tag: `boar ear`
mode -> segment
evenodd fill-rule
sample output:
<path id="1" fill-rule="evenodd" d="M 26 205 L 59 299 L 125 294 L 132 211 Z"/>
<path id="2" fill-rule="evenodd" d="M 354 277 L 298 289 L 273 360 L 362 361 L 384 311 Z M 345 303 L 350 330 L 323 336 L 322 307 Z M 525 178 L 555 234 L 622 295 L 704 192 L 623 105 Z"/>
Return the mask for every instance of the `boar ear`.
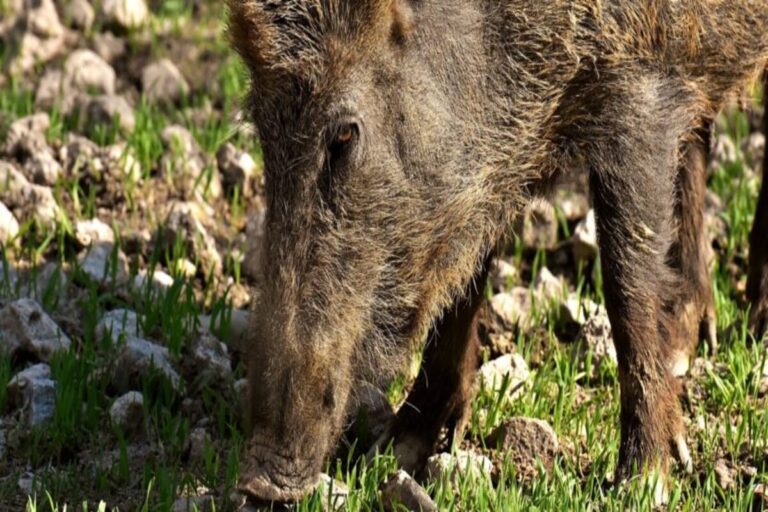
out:
<path id="1" fill-rule="evenodd" d="M 265 65 L 273 59 L 276 45 L 276 38 L 275 29 L 268 14 L 265 10 L 260 0 L 227 0 L 229 10 L 228 33 L 232 45 L 252 71 Z"/>
<path id="2" fill-rule="evenodd" d="M 414 0 L 391 0 L 392 23 L 391 34 L 393 41 L 399 44 L 405 44 L 414 29 L 415 20 L 415 16 L 413 8 Z"/>

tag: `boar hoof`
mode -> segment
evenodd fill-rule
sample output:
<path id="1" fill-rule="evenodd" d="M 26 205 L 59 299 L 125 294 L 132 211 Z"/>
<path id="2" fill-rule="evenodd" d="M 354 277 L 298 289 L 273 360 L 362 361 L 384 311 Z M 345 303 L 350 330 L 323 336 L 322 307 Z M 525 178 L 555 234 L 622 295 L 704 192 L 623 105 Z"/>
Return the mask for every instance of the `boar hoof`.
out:
<path id="1" fill-rule="evenodd" d="M 653 500 L 651 507 L 654 509 L 662 508 L 669 503 L 668 480 L 669 476 L 663 471 L 659 470 L 655 470 L 637 476 L 631 480 L 621 481 L 622 489 L 630 486 L 652 491 Z"/>
<path id="2" fill-rule="evenodd" d="M 670 367 L 670 373 L 675 377 L 681 378 L 686 376 L 689 370 L 690 364 L 689 355 L 687 351 L 677 350 L 673 355 Z"/>
<path id="3" fill-rule="evenodd" d="M 661 460 L 657 466 L 648 465 L 642 473 L 632 478 L 628 478 L 637 466 L 626 462 L 621 463 L 617 471 L 617 483 L 621 485 L 638 482 L 643 489 L 653 489 L 653 507 L 658 508 L 667 505 L 669 501 L 668 485 L 669 481 L 669 461 Z M 688 475 L 693 473 L 693 460 L 684 434 L 678 434 L 672 442 L 671 454 Z"/>
<path id="4" fill-rule="evenodd" d="M 664 399 L 642 402 L 642 406 L 634 418 L 622 417 L 622 441 L 615 482 L 620 485 L 624 482 L 640 482 L 648 489 L 647 485 L 653 484 L 654 495 L 658 498 L 666 495 L 660 491 L 666 487 L 667 479 L 672 462 L 676 460 L 680 467 L 689 474 L 693 472 L 693 461 L 688 444 L 677 397 L 669 393 Z M 674 377 L 670 376 L 670 380 L 674 381 Z"/>
<path id="5" fill-rule="evenodd" d="M 693 461 L 690 450 L 684 435 L 680 433 L 675 440 L 674 451 L 675 458 L 684 469 L 687 474 L 693 474 Z"/>

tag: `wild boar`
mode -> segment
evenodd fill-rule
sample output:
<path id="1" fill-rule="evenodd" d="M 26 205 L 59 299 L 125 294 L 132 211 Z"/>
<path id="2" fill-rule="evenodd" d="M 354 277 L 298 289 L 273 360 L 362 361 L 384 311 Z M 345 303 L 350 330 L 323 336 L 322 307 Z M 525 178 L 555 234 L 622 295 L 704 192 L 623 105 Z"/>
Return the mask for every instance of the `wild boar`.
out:
<path id="1" fill-rule="evenodd" d="M 267 209 L 263 253 L 263 287 L 254 311 L 249 348 L 250 421 L 252 432 L 244 460 L 241 490 L 266 500 L 295 500 L 309 490 L 344 426 L 351 399 L 362 381 L 383 384 L 403 367 L 416 343 L 427 338 L 422 370 L 390 433 L 401 464 L 416 468 L 430 453 L 443 426 L 461 435 L 477 362 L 477 319 L 490 254 L 517 214 L 559 175 L 580 168 L 589 172 L 597 219 L 607 305 L 618 355 L 621 396 L 621 442 L 617 476 L 626 479 L 634 470 L 667 472 L 671 455 L 690 467 L 679 401 L 679 378 L 702 329 L 714 341 L 714 310 L 705 259 L 702 217 L 709 129 L 716 114 L 761 73 L 768 59 L 768 0 L 229 0 L 231 41 L 249 68 L 252 86 L 247 105 L 263 147 Z M 765 189 L 754 233 L 750 289 L 755 326 L 765 325 L 768 290 L 767 205 Z"/>

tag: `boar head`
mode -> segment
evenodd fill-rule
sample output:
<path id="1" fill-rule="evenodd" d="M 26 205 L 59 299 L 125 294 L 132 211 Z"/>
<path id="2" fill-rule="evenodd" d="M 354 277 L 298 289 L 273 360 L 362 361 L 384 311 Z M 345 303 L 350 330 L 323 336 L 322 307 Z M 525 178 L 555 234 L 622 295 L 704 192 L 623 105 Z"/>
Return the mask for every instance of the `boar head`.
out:
<path id="1" fill-rule="evenodd" d="M 230 37 L 249 70 L 252 88 L 246 105 L 264 150 L 266 212 L 262 261 L 263 284 L 255 305 L 248 348 L 250 420 L 251 431 L 240 488 L 264 500 L 297 500 L 311 488 L 342 431 L 358 382 L 384 383 L 401 370 L 433 321 L 460 295 L 506 224 L 510 204 L 520 191 L 495 184 L 494 170 L 500 168 L 488 146 L 498 121 L 489 119 L 491 87 L 485 78 L 488 57 L 483 50 L 482 14 L 464 3 L 393 0 L 230 0 Z"/>

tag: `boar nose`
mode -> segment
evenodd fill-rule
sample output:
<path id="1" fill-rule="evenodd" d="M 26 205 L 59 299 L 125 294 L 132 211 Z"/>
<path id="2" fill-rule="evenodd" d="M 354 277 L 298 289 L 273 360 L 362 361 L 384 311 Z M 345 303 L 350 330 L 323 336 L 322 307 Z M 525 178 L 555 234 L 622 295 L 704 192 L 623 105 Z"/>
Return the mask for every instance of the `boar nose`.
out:
<path id="1" fill-rule="evenodd" d="M 333 412 L 337 401 L 335 394 L 335 387 L 330 376 L 314 376 L 302 371 L 294 371 L 286 370 L 283 375 L 279 389 L 278 400 L 278 413 L 277 418 L 278 430 L 281 436 L 299 423 L 320 421 L 324 417 Z"/>
<path id="2" fill-rule="evenodd" d="M 309 374 L 300 364 L 294 367 L 285 369 L 270 381 L 269 375 L 262 374 L 261 378 L 251 380 L 252 391 L 251 416 L 253 430 L 270 430 L 277 439 L 289 445 L 301 441 L 290 437 L 306 430 L 302 427 L 317 423 L 325 418 L 333 411 L 336 404 L 335 387 L 329 379 L 318 378 Z"/>

